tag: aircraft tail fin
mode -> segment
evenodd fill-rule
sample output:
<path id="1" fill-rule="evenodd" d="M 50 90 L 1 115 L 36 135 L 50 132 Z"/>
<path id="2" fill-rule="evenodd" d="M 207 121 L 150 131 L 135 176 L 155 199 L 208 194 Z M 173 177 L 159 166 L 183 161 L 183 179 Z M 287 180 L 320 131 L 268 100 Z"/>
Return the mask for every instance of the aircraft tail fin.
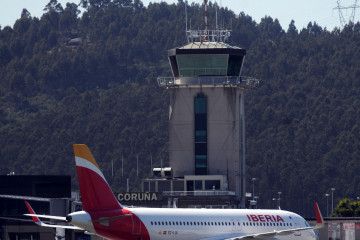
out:
<path id="1" fill-rule="evenodd" d="M 120 209 L 122 208 L 120 204 L 115 197 L 112 191 L 100 169 L 89 149 L 85 144 L 74 144 L 73 146 L 74 150 L 76 165 L 81 197 L 84 211 L 102 211 Z"/>
<path id="2" fill-rule="evenodd" d="M 315 211 L 316 217 L 316 224 L 314 228 L 315 229 L 321 228 L 324 227 L 324 221 L 321 213 L 317 202 L 315 200 L 314 202 Z"/>
<path id="3" fill-rule="evenodd" d="M 30 214 L 31 214 L 32 220 L 33 220 L 35 224 L 40 225 L 42 224 L 40 223 L 42 223 L 38 217 L 33 214 L 37 214 L 35 212 L 27 201 L 25 201 L 25 203 Z"/>

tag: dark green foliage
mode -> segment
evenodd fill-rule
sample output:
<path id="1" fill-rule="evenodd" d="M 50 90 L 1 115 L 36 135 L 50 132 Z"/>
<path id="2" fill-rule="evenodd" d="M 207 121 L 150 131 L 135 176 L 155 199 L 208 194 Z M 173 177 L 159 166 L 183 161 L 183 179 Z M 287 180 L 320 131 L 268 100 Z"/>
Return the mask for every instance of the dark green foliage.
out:
<path id="1" fill-rule="evenodd" d="M 156 76 L 171 76 L 166 50 L 186 44 L 185 31 L 184 0 L 176 4 L 154 3 L 145 8 L 141 1 L 117 0 L 83 0 L 80 5 L 87 9 L 80 18 L 77 6 L 69 3 L 64 8 L 55 0 L 51 0 L 45 7 L 45 12 L 40 19 L 32 17 L 25 8 L 13 28 L 7 27 L 0 29 L 0 143 L 1 175 L 13 171 L 17 174 L 70 174 L 76 178 L 71 143 L 85 143 L 89 145 L 109 181 L 116 191 L 124 190 L 126 177 L 131 179 L 131 190 L 137 190 L 136 158 L 140 157 L 139 177 L 147 177 L 150 172 L 150 155 L 154 161 L 154 166 L 159 166 L 161 159 L 167 162 L 167 107 L 169 99 L 166 91 L 157 87 Z M 221 24 L 232 28 L 231 44 L 248 48 L 243 74 L 261 79 L 260 87 L 246 92 L 247 161 L 249 182 L 253 176 L 257 178 L 256 191 L 260 198 L 260 207 L 268 208 L 273 206 L 272 199 L 282 192 L 281 207 L 308 216 L 313 216 L 312 200 L 317 199 L 324 210 L 326 205 L 325 193 L 329 192 L 330 187 L 336 187 L 335 201 L 343 196 L 354 196 L 360 192 L 360 98 L 360 45 L 360 23 L 351 24 L 342 29 L 327 30 L 314 23 L 309 23 L 308 27 L 298 30 L 292 21 L 285 32 L 277 20 L 267 16 L 259 23 L 254 22 L 251 17 L 242 12 L 237 16 L 229 10 L 223 8 L 218 11 Z M 193 29 L 203 29 L 203 6 L 193 3 L 187 10 Z M 209 26 L 215 26 L 215 9 L 209 6 Z M 121 160 L 124 156 L 124 178 L 121 173 Z M 114 177 L 111 177 L 111 160 L 114 160 Z"/>
<path id="2" fill-rule="evenodd" d="M 336 207 L 335 206 L 334 213 L 330 216 L 337 217 L 360 217 L 360 201 L 352 201 L 348 198 L 343 198 L 345 199 L 341 199 Z"/>

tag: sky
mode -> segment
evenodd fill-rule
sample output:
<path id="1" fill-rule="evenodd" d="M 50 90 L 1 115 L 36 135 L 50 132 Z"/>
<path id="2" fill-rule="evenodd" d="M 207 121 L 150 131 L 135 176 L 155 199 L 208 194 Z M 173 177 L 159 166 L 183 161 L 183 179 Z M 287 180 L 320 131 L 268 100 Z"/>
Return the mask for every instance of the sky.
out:
<path id="1" fill-rule="evenodd" d="M 309 22 L 315 22 L 322 27 L 332 31 L 336 27 L 341 27 L 339 12 L 337 8 L 339 2 L 341 7 L 345 8 L 354 5 L 357 0 L 303 0 L 299 1 L 289 0 L 216 0 L 219 5 L 230 8 L 236 14 L 243 12 L 253 18 L 258 24 L 264 16 L 269 16 L 278 19 L 283 29 L 287 30 L 290 23 L 293 19 L 298 30 L 306 28 Z M 41 17 L 44 8 L 50 0 L 0 0 L 0 25 L 2 28 L 6 26 L 12 26 L 20 16 L 23 8 L 27 9 L 33 17 Z M 351 17 L 353 9 L 342 9 L 342 14 L 346 23 Z M 73 2 L 78 4 L 81 0 L 58 0 L 64 8 L 67 2 Z M 360 21 L 360 5 L 359 8 L 355 8 L 355 22 Z M 142 0 L 145 6 L 148 6 L 149 2 L 161 2 L 161 0 Z M 176 3 L 178 0 L 166 0 L 167 3 Z M 202 3 L 202 0 L 194 0 L 195 3 Z M 193 1 L 188 0 L 189 4 Z M 215 0 L 209 0 L 214 3 Z"/>

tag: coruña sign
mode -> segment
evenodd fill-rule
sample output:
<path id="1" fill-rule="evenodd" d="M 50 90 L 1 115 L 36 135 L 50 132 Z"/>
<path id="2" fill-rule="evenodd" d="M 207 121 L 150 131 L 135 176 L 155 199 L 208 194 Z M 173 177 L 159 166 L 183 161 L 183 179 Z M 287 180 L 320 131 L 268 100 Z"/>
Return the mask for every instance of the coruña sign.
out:
<path id="1" fill-rule="evenodd" d="M 126 202 L 129 201 L 134 202 L 139 201 L 137 202 L 148 201 L 157 201 L 161 199 L 161 197 L 159 193 L 149 192 L 133 192 L 129 193 L 118 193 L 117 196 L 118 201 L 122 202 Z"/>

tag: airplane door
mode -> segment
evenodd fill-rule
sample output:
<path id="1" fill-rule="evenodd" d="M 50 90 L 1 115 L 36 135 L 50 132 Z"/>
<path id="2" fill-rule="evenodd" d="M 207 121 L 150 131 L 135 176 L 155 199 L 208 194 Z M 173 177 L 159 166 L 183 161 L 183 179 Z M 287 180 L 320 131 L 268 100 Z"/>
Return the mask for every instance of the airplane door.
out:
<path id="1" fill-rule="evenodd" d="M 135 234 L 140 234 L 141 232 L 141 224 L 140 219 L 136 216 L 132 215 L 132 224 L 133 222 L 132 234 L 137 235 Z"/>

